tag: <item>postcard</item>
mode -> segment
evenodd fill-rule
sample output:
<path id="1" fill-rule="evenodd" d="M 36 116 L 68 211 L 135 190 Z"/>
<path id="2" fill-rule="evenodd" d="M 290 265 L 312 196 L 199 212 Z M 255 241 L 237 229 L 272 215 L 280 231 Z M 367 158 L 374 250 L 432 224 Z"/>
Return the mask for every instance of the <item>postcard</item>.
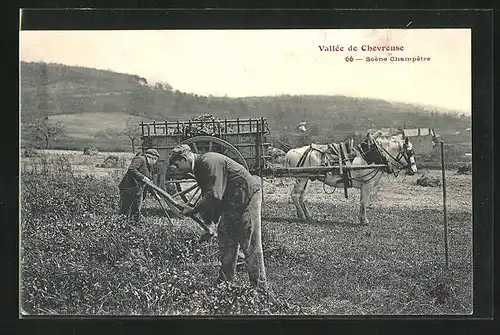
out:
<path id="1" fill-rule="evenodd" d="M 416 316 L 469 315 L 473 313 L 473 283 L 471 29 L 412 29 L 412 25 L 399 29 L 41 30 L 20 30 L 20 188 L 20 316 L 201 316 L 250 315 L 339 316 Z"/>

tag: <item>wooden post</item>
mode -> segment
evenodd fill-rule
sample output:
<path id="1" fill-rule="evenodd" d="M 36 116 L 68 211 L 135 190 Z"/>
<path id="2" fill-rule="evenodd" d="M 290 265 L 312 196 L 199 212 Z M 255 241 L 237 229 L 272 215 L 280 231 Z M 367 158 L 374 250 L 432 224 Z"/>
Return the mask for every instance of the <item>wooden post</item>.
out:
<path id="1" fill-rule="evenodd" d="M 237 129 L 236 144 L 239 144 L 240 142 L 240 125 L 239 118 L 237 118 Z"/>
<path id="2" fill-rule="evenodd" d="M 260 171 L 259 173 L 262 177 L 262 170 L 264 166 L 265 161 L 263 157 L 266 154 L 264 146 L 264 119 L 265 118 L 261 117 L 260 124 L 260 131 L 259 135 L 260 139 L 260 150 L 262 157 L 260 168 L 259 167 Z M 259 128 L 257 130 L 259 133 Z"/>
<path id="3" fill-rule="evenodd" d="M 261 149 L 261 153 L 263 157 L 266 154 L 264 149 L 264 119 L 265 118 L 261 117 L 260 128 L 261 133 L 260 135 Z M 262 198 L 262 202 L 264 202 L 264 189 L 263 174 L 263 170 L 265 162 L 264 158 L 263 160 L 262 158 L 261 166 L 259 170 L 259 172 L 261 179 Z"/>
<path id="4" fill-rule="evenodd" d="M 263 153 L 261 149 L 261 143 L 262 141 L 261 134 L 260 130 L 263 124 L 259 124 L 259 120 L 257 118 L 256 122 L 257 126 L 256 137 L 256 166 L 258 170 L 257 173 L 260 178 L 261 190 L 261 197 L 262 203 L 264 200 L 264 186 L 262 172 L 262 157 Z M 250 130 L 251 132 L 251 128 L 250 126 Z"/>
<path id="5" fill-rule="evenodd" d="M 256 167 L 258 170 L 258 174 L 260 177 L 260 167 L 261 161 L 260 142 L 261 140 L 259 130 L 258 132 L 259 126 L 258 122 L 257 124 L 257 130 L 255 140 L 255 149 Z"/>
<path id="6" fill-rule="evenodd" d="M 445 166 L 444 159 L 444 141 L 441 141 L 441 153 L 442 173 L 442 177 L 443 199 L 443 212 L 444 234 L 444 240 L 445 260 L 445 264 L 447 269 L 449 268 L 448 247 L 448 238 L 447 215 L 446 192 Z"/>
<path id="7" fill-rule="evenodd" d="M 350 175 L 349 177 L 350 169 L 350 160 L 349 162 L 347 151 L 344 142 L 340 142 L 339 149 L 339 163 L 344 184 L 344 192 L 346 200 L 348 198 L 348 194 L 347 189 L 350 185 L 348 185 L 350 180 Z M 345 162 L 346 167 L 343 172 L 343 175 L 342 172 L 342 164 Z"/>

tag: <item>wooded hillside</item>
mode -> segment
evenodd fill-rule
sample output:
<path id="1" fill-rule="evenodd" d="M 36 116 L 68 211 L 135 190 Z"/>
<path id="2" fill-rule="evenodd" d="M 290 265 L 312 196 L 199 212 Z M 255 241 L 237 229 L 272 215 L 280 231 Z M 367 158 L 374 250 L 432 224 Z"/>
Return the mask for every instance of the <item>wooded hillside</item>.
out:
<path id="1" fill-rule="evenodd" d="M 154 85 L 138 75 L 56 64 L 33 63 L 21 62 L 21 119 L 24 124 L 45 116 L 97 113 L 115 114 L 118 121 L 123 119 L 124 114 L 131 115 L 149 120 L 177 120 L 188 119 L 204 113 L 209 113 L 220 118 L 253 117 L 267 117 L 273 135 L 295 143 L 298 137 L 297 124 L 307 121 L 307 136 L 309 140 L 319 142 L 342 140 L 357 131 L 373 128 L 396 127 L 418 127 L 435 128 L 438 133 L 446 137 L 471 126 L 471 117 L 449 111 L 430 111 L 423 107 L 409 104 L 388 102 L 382 100 L 341 96 L 292 96 L 288 95 L 276 96 L 236 98 L 205 96 L 177 91 L 167 84 Z M 465 139 L 452 136 L 454 140 L 462 141 Z M 102 127 L 113 127 L 108 124 Z"/>

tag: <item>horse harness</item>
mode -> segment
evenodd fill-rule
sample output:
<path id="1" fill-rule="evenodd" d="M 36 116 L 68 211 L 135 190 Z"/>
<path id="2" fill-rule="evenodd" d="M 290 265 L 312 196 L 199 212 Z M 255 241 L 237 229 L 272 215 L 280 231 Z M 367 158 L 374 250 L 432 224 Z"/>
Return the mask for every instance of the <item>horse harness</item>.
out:
<path id="1" fill-rule="evenodd" d="M 401 146 L 401 142 L 398 142 L 399 150 L 398 155 L 394 158 L 387 150 L 383 149 L 386 153 L 390 157 L 398 164 L 392 164 L 394 168 L 395 167 L 399 168 L 400 171 L 402 169 L 400 168 L 405 168 L 404 164 L 400 162 L 402 157 L 403 158 L 404 157 L 407 163 L 407 166 L 410 166 L 411 162 L 410 161 L 410 154 L 406 155 L 402 152 L 409 151 L 413 154 L 413 149 L 408 149 L 408 145 L 406 142 Z"/>
<path id="2" fill-rule="evenodd" d="M 328 144 L 326 150 L 322 150 L 312 144 L 308 147 L 299 160 L 296 167 L 303 167 L 306 159 L 312 151 L 316 151 L 320 153 L 321 157 L 321 166 L 331 166 L 339 163 L 340 174 L 343 178 L 345 192 L 347 198 L 347 188 L 352 187 L 352 182 L 351 173 L 350 169 L 344 169 L 343 164 L 349 167 L 352 161 L 356 156 L 355 154 L 349 153 L 344 142 L 340 142 L 339 144 L 333 143 Z M 313 181 L 317 179 L 313 177 L 309 179 Z M 351 148 L 353 146 L 348 146 Z M 329 157 L 329 153 L 331 154 Z"/>
<path id="3" fill-rule="evenodd" d="M 357 148 L 364 160 L 369 164 L 383 164 L 387 167 L 383 169 L 385 173 L 392 174 L 396 177 L 398 176 L 400 169 L 406 167 L 401 162 L 401 158 L 404 157 L 408 165 L 410 164 L 409 158 L 402 153 L 407 147 L 406 142 L 401 148 L 401 144 L 402 143 L 398 142 L 399 150 L 398 155 L 395 157 L 388 152 L 385 148 L 379 146 L 375 140 L 371 139 L 367 139 L 358 145 Z M 398 164 L 390 163 L 386 156 L 387 155 L 394 160 Z M 383 154 L 382 151 L 384 151 L 386 155 Z M 394 170 L 398 167 L 398 171 Z"/>
<path id="4" fill-rule="evenodd" d="M 369 164 L 383 164 L 387 167 L 383 169 L 387 173 L 393 173 L 392 169 L 389 165 L 389 163 L 386 156 L 382 154 L 381 149 L 377 143 L 377 142 L 370 138 L 358 144 L 357 148 L 360 154 L 365 161 Z M 384 151 L 386 150 L 382 148 Z"/>
<path id="5" fill-rule="evenodd" d="M 352 145 L 350 140 L 349 152 L 344 142 L 340 142 L 339 144 L 333 143 L 328 144 L 326 150 L 322 150 L 311 143 L 299 160 L 296 167 L 303 167 L 306 159 L 312 151 L 318 151 L 321 155 L 321 166 L 329 166 L 339 164 L 339 170 L 344 187 L 345 198 L 348 198 L 347 192 L 347 188 L 352 187 L 352 179 L 350 166 L 352 161 L 356 156 L 352 149 Z M 393 174 L 397 177 L 401 168 L 397 165 L 389 162 L 386 155 L 382 154 L 382 150 L 397 163 L 404 168 L 400 160 L 403 156 L 409 165 L 410 163 L 409 158 L 402 153 L 407 147 L 407 143 L 404 143 L 402 148 L 399 142 L 398 143 L 400 150 L 396 157 L 392 156 L 385 148 L 379 146 L 378 142 L 370 137 L 355 147 L 365 161 L 369 164 L 382 164 L 386 166 L 383 171 L 389 174 Z M 375 168 L 375 173 L 369 172 L 365 177 L 371 174 L 370 178 L 364 182 L 374 178 L 380 170 Z M 317 179 L 316 177 L 308 178 L 313 181 Z M 396 172 L 394 167 L 400 168 Z M 328 157 L 329 151 L 332 155 Z"/>

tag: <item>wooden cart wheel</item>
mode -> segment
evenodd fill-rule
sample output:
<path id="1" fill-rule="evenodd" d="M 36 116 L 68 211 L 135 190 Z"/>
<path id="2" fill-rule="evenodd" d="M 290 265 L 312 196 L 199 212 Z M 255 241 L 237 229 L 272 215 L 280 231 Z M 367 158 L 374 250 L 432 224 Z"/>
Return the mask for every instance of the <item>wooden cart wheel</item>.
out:
<path id="1" fill-rule="evenodd" d="M 241 153 L 230 143 L 222 139 L 211 136 L 197 136 L 188 139 L 179 144 L 188 144 L 194 153 L 218 152 L 238 162 L 248 170 L 248 165 Z M 180 198 L 185 205 L 193 206 L 198 202 L 201 197 L 201 191 L 193 177 L 190 179 L 179 180 L 174 183 L 177 191 L 173 196 L 175 198 Z"/>

